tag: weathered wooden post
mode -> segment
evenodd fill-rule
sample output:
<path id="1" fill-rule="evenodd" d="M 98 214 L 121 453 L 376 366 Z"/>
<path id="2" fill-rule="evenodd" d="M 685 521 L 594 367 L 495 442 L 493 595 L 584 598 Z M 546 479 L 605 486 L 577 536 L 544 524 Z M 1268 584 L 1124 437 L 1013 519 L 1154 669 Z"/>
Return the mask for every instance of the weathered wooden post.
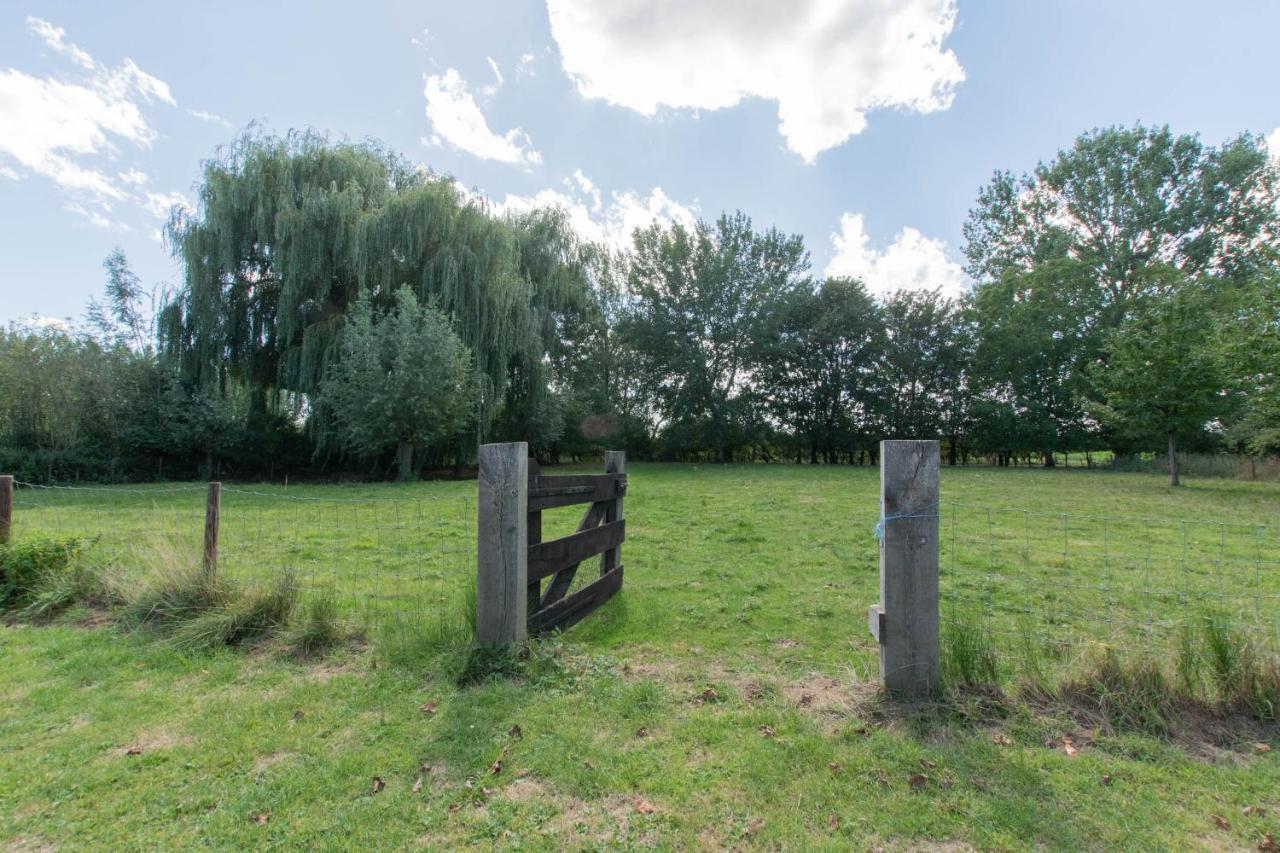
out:
<path id="1" fill-rule="evenodd" d="M 6 544 L 11 540 L 12 530 L 13 485 L 14 479 L 12 475 L 0 475 L 0 544 Z"/>
<path id="2" fill-rule="evenodd" d="M 479 449 L 476 632 L 476 644 L 483 646 L 509 646 L 523 643 L 527 639 L 528 473 L 528 445 L 524 442 L 482 445 Z"/>
<path id="3" fill-rule="evenodd" d="M 626 474 L 626 456 L 625 451 L 605 451 L 604 456 L 605 470 L 606 474 Z M 618 496 L 611 501 L 604 513 L 603 523 L 607 524 L 624 519 L 623 497 Z M 605 551 L 601 563 L 600 572 L 602 576 L 608 572 L 619 567 L 621 563 L 620 546 Z"/>
<path id="4" fill-rule="evenodd" d="M 220 523 L 220 494 L 221 486 L 220 482 L 209 482 L 208 486 L 204 534 L 203 561 L 204 574 L 211 578 L 216 576 L 217 570 L 219 529 Z"/>
<path id="5" fill-rule="evenodd" d="M 877 535 L 880 541 L 880 603 L 869 608 L 870 630 L 879 642 L 881 685 L 892 692 L 917 696 L 935 691 L 940 681 L 939 612 L 939 441 L 884 441 L 880 442 L 881 502 Z"/>

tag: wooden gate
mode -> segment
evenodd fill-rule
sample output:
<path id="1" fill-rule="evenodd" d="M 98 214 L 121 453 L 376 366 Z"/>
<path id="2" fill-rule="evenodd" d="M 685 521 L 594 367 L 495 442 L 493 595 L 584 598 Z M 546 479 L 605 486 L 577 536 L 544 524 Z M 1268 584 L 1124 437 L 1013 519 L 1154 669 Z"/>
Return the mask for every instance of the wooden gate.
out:
<path id="1" fill-rule="evenodd" d="M 572 626 L 604 603 L 622 587 L 623 573 L 621 546 L 625 537 L 623 502 L 627 482 L 625 452 L 610 451 L 605 453 L 605 474 L 588 475 L 543 476 L 534 460 L 528 462 L 527 517 L 527 630 L 530 635 Z M 551 541 L 542 542 L 542 511 L 581 504 L 590 504 L 574 534 Z M 601 557 L 599 576 L 571 593 L 573 582 L 581 564 L 597 555 Z"/>

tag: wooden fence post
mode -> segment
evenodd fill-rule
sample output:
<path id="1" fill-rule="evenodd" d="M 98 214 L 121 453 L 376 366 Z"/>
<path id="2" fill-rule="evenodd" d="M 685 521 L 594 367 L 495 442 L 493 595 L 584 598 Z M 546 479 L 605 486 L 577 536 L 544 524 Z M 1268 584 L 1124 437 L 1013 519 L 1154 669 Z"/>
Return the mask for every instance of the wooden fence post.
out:
<path id="1" fill-rule="evenodd" d="M 606 451 L 604 455 L 605 473 L 610 474 L 626 474 L 626 456 L 625 451 Z M 606 509 L 604 514 L 603 523 L 610 523 L 624 519 L 623 498 L 619 496 L 614 498 Z M 604 551 L 600 572 L 602 576 L 621 565 L 620 547 Z"/>
<path id="2" fill-rule="evenodd" d="M 6 544 L 11 540 L 12 530 L 13 484 L 14 479 L 12 475 L 0 475 L 0 544 Z"/>
<path id="3" fill-rule="evenodd" d="M 880 644 L 880 678 L 882 686 L 895 693 L 918 695 L 934 692 L 940 682 L 939 617 L 939 441 L 881 441 L 881 493 L 880 520 L 876 528 L 880 543 L 880 604 L 870 607 L 870 629 Z"/>
<path id="4" fill-rule="evenodd" d="M 526 442 L 482 445 L 479 449 L 476 632 L 476 644 L 483 646 L 509 646 L 523 643 L 527 639 L 528 477 L 528 447 Z"/>
<path id="5" fill-rule="evenodd" d="M 217 570 L 219 530 L 220 522 L 220 496 L 221 486 L 220 482 L 208 482 L 204 536 L 203 565 L 205 575 L 211 578 L 216 576 Z"/>

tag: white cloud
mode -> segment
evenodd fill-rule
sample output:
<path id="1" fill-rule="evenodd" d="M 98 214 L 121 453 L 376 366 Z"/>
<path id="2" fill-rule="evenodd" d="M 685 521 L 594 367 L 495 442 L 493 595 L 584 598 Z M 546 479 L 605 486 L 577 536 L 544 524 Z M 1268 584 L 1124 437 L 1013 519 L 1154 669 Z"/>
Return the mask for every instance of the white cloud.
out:
<path id="1" fill-rule="evenodd" d="M 846 213 L 841 216 L 839 233 L 832 233 L 831 238 L 835 254 L 824 270 L 826 277 L 842 276 L 860 278 L 873 294 L 884 296 L 900 289 L 940 289 L 944 295 L 954 298 L 962 294 L 969 284 L 960 264 L 948 257 L 945 241 L 928 238 L 912 227 L 904 227 L 887 248 L 880 250 L 871 247 L 861 214 Z"/>
<path id="2" fill-rule="evenodd" d="M 780 131 L 789 148 L 808 162 L 865 129 L 868 111 L 896 107 L 924 113 L 948 108 L 965 74 L 955 54 L 942 46 L 955 24 L 955 0 L 794 0 L 788 3 L 729 0 L 689 3 L 678 0 L 547 0 L 552 34 L 560 49 L 563 67 L 584 97 L 601 99 L 651 116 L 661 107 L 717 110 L 733 106 L 751 96 L 777 101 Z"/>
<path id="3" fill-rule="evenodd" d="M 516 65 L 516 73 L 517 79 L 535 76 L 536 71 L 535 65 L 538 58 L 536 54 L 532 52 L 527 52 L 521 55 Z"/>
<path id="4" fill-rule="evenodd" d="M 199 120 L 220 125 L 227 128 L 231 128 L 233 126 L 231 122 L 225 118 L 217 114 L 201 110 L 187 109 L 187 114 Z"/>
<path id="5" fill-rule="evenodd" d="M 27 15 L 26 21 L 30 29 L 42 38 L 50 48 L 72 60 L 76 64 L 91 71 L 95 66 L 94 60 L 88 53 L 77 46 L 64 41 L 65 30 L 55 26 L 44 20 Z"/>
<path id="6" fill-rule="evenodd" d="M 28 17 L 28 27 L 54 51 L 70 60 L 81 72 L 76 81 L 34 76 L 10 67 L 0 72 L 0 158 L 10 160 L 18 169 L 0 162 L 7 174 L 21 178 L 31 173 L 51 180 L 69 195 L 67 209 L 101 227 L 127 228 L 112 216 L 112 202 L 130 199 L 130 187 L 141 187 L 147 176 L 136 169 L 117 171 L 115 179 L 97 161 L 104 157 L 118 159 L 120 142 L 146 150 L 157 135 L 143 115 L 143 108 L 154 102 L 176 105 L 167 83 L 143 71 L 128 57 L 114 69 L 97 62 L 86 51 L 65 40 L 65 31 L 44 20 Z"/>
<path id="7" fill-rule="evenodd" d="M 466 83 L 457 70 L 450 68 L 441 75 L 429 75 L 425 77 L 424 94 L 426 101 L 426 115 L 437 135 L 456 147 L 481 158 L 511 163 L 540 163 L 542 157 L 533 147 L 528 135 L 521 128 L 515 128 L 500 136 L 490 129 Z"/>
<path id="8" fill-rule="evenodd" d="M 495 94 L 504 84 L 504 79 L 499 67 L 495 60 L 491 57 L 487 57 L 487 61 L 495 77 L 495 83 L 490 86 L 485 87 L 485 92 L 490 95 Z"/>
<path id="9" fill-rule="evenodd" d="M 147 191 L 145 195 L 146 200 L 144 206 L 148 213 L 159 219 L 167 219 L 172 209 L 176 207 L 190 211 L 192 207 L 188 199 L 180 192 L 159 193 Z"/>
<path id="10" fill-rule="evenodd" d="M 1274 160 L 1280 161 L 1280 127 L 1276 127 L 1271 133 L 1266 136 L 1266 142 L 1269 152 Z"/>
<path id="11" fill-rule="evenodd" d="M 583 239 L 620 248 L 629 246 L 634 229 L 646 227 L 656 221 L 666 224 L 677 222 L 689 228 L 693 228 L 697 218 L 697 205 L 684 205 L 672 199 L 659 187 L 652 188 L 647 195 L 629 191 L 611 193 L 606 206 L 598 187 L 578 169 L 571 178 L 565 180 L 567 192 L 547 188 L 531 196 L 507 194 L 501 202 L 493 202 L 492 206 L 498 213 L 521 213 L 540 208 L 559 207 L 564 211 L 572 228 Z"/>

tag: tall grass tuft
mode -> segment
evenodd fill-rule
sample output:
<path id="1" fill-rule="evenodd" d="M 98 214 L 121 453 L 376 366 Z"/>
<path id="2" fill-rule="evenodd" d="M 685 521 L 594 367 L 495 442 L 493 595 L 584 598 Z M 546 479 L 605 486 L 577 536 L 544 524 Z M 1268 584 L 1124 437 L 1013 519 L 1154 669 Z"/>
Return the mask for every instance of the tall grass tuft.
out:
<path id="1" fill-rule="evenodd" d="M 949 623 L 942 635 L 942 667 L 944 684 L 949 688 L 976 688 L 998 686 L 1000 679 L 999 661 L 989 634 L 972 621 L 961 619 Z"/>
<path id="2" fill-rule="evenodd" d="M 112 597 L 99 572 L 83 558 L 83 552 L 90 542 L 78 537 L 60 540 L 40 540 L 0 545 L 0 608 L 15 611 L 25 618 L 36 619 L 48 618 L 78 603 L 107 605 Z"/>
<path id="3" fill-rule="evenodd" d="M 382 626 L 381 640 L 389 661 L 409 669 L 425 669 L 457 681 L 466 667 L 474 644 L 475 626 L 476 590 L 474 584 L 466 583 L 455 589 L 438 610 L 417 616 L 401 615 Z"/>
<path id="4" fill-rule="evenodd" d="M 231 585 L 226 599 L 219 605 L 175 625 L 171 639 L 175 646 L 189 649 L 237 645 L 267 637 L 283 629 L 290 621 L 298 603 L 298 586 L 292 572 L 281 572 L 269 583 L 262 587 L 245 589 Z"/>
<path id="5" fill-rule="evenodd" d="M 1177 706 L 1175 692 L 1158 665 L 1154 661 L 1122 662 L 1113 648 L 1107 647 L 1092 655 L 1085 665 L 1083 673 L 1075 680 L 1064 683 L 1059 691 L 1061 698 L 1083 704 L 1096 710 L 1116 728 L 1135 730 L 1158 736 L 1168 736 L 1173 728 Z"/>
<path id="6" fill-rule="evenodd" d="M 301 608 L 300 616 L 287 633 L 287 641 L 297 655 L 303 657 L 314 657 L 322 655 L 346 641 L 351 633 L 339 615 L 337 603 L 332 596 L 323 594 L 309 598 Z"/>

